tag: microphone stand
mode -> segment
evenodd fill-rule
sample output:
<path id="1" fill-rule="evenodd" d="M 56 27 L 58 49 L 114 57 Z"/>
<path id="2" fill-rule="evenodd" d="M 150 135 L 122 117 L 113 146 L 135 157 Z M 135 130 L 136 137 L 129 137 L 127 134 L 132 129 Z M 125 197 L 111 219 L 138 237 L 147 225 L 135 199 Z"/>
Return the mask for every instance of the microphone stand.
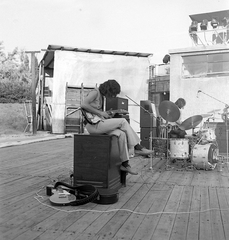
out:
<path id="1" fill-rule="evenodd" d="M 227 158 L 227 163 L 229 163 L 228 152 L 228 142 L 229 144 L 228 136 L 229 132 L 228 127 L 228 122 L 227 124 L 228 118 L 228 111 L 229 105 L 226 103 L 208 94 L 203 92 L 204 91 L 199 90 L 198 92 L 201 92 L 206 95 L 210 97 L 219 102 L 223 103 L 225 106 L 224 113 L 223 115 L 225 116 L 225 120 L 226 136 L 226 145 L 227 143 L 226 150 L 227 148 L 226 152 L 227 150 L 226 154 Z"/>
<path id="2" fill-rule="evenodd" d="M 152 150 L 152 140 L 153 136 L 152 131 L 152 123 L 153 117 L 156 118 L 153 114 L 154 113 L 151 113 L 147 110 L 132 99 L 126 95 L 124 95 L 128 98 L 138 106 L 141 108 L 150 115 L 150 133 L 149 142 L 151 152 Z M 149 169 L 152 170 L 153 168 L 153 161 L 152 154 L 150 154 L 150 165 Z"/>
<path id="3" fill-rule="evenodd" d="M 227 147 L 226 145 L 227 153 L 227 163 L 229 163 L 228 154 L 228 141 L 229 143 L 228 136 L 229 132 L 228 127 L 228 110 L 229 106 L 227 105 L 226 105 L 224 110 L 224 114 L 223 115 L 225 116 L 225 120 L 226 134 L 226 139 Z"/>

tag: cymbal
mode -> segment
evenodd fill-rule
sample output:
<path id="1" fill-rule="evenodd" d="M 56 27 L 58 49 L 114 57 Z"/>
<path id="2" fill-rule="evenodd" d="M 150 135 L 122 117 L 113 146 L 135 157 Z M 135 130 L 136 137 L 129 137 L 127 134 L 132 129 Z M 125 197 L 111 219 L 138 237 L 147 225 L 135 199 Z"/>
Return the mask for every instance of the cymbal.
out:
<path id="1" fill-rule="evenodd" d="M 207 112 L 209 113 L 213 113 L 218 112 L 222 109 L 214 109 L 214 110 Z"/>
<path id="2" fill-rule="evenodd" d="M 213 115 L 213 113 L 207 113 L 205 114 L 201 114 L 202 117 L 205 118 L 209 117 Z"/>
<path id="3" fill-rule="evenodd" d="M 165 100 L 166 101 L 162 101 L 159 106 L 159 112 L 162 118 L 169 122 L 174 122 L 178 120 L 180 116 L 180 111 L 179 109 L 173 102 Z"/>
<path id="4" fill-rule="evenodd" d="M 194 129 L 197 125 L 199 125 L 203 118 L 201 115 L 197 115 L 190 117 L 183 122 L 182 123 L 180 126 L 181 129 L 184 130 Z"/>

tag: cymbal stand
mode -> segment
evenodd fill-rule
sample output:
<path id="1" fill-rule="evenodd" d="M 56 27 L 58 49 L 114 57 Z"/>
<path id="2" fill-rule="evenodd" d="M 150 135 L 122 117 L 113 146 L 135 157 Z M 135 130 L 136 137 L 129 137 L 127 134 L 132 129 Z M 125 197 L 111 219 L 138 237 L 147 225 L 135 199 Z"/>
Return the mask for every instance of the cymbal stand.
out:
<path id="1" fill-rule="evenodd" d="M 229 163 L 228 154 L 228 141 L 229 143 L 228 136 L 229 132 L 228 125 L 228 119 L 229 121 L 228 115 L 228 111 L 229 105 L 226 104 L 224 111 L 225 120 L 226 134 L 226 145 L 227 143 L 226 150 L 227 148 L 226 152 L 227 150 L 227 156 L 226 154 L 227 158 L 227 165 Z"/>
<path id="2" fill-rule="evenodd" d="M 128 98 L 138 106 L 141 108 L 150 115 L 150 129 L 149 144 L 149 150 L 153 151 L 151 150 L 153 150 L 152 147 L 152 140 L 153 136 L 152 129 L 152 123 L 153 117 L 157 119 L 154 115 L 154 114 L 150 112 L 136 102 L 128 96 L 126 95 L 124 95 Z M 149 169 L 152 170 L 153 168 L 153 158 L 151 153 L 150 156 L 150 165 Z"/>
<path id="3" fill-rule="evenodd" d="M 167 146 L 166 153 L 166 168 L 170 167 L 169 166 L 169 159 L 170 161 L 169 156 L 169 137 L 168 136 L 169 132 L 168 128 L 169 124 L 168 125 L 168 120 L 166 120 L 166 148 Z"/>
<path id="4" fill-rule="evenodd" d="M 152 138 L 153 140 L 152 128 L 153 114 L 154 113 L 149 113 L 150 115 L 150 130 L 149 143 L 150 149 L 149 147 L 150 151 L 152 151 Z M 153 168 L 153 161 L 152 154 L 150 154 L 150 165 L 149 169 L 152 170 Z"/>
<path id="5" fill-rule="evenodd" d="M 199 92 L 201 92 L 206 95 L 216 100 L 217 101 L 222 103 L 225 104 L 224 114 L 225 118 L 226 135 L 226 145 L 227 143 L 226 150 L 227 148 L 226 152 L 227 151 L 226 153 L 227 163 L 229 163 L 228 154 L 228 146 L 229 142 L 228 137 L 229 132 L 228 129 L 228 122 L 227 124 L 228 118 L 228 111 L 229 105 L 226 103 L 208 94 L 203 92 L 204 91 L 199 90 Z"/>

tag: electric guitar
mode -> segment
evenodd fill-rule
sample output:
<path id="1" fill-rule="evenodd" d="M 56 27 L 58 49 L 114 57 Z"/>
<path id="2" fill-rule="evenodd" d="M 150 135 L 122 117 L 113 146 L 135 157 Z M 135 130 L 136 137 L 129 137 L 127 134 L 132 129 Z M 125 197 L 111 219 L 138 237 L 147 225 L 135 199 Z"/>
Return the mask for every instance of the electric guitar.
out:
<path id="1" fill-rule="evenodd" d="M 61 182 L 57 182 L 54 187 L 53 196 L 52 194 L 50 198 L 49 199 L 52 205 L 65 206 L 75 206 L 82 205 L 87 203 L 92 202 L 97 199 L 99 193 L 97 189 L 92 185 L 72 186 L 66 183 Z"/>
<path id="2" fill-rule="evenodd" d="M 81 108 L 81 111 L 83 115 L 85 118 L 85 119 L 88 123 L 93 125 L 98 123 L 99 122 L 104 120 L 103 118 L 95 114 L 89 112 L 84 109 Z M 117 110 L 112 110 L 106 111 L 110 117 L 111 118 L 116 114 L 128 114 L 129 112 L 123 109 L 119 109 Z"/>

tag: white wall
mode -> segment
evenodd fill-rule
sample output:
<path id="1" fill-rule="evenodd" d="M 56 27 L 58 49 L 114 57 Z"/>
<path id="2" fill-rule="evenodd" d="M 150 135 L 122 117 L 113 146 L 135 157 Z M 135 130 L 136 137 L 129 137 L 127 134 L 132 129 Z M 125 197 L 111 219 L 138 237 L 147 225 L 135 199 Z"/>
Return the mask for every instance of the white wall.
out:
<path id="1" fill-rule="evenodd" d="M 109 79 L 114 79 L 118 81 L 121 86 L 121 93 L 119 97 L 127 98 L 126 95 L 139 104 L 140 104 L 140 100 L 148 100 L 148 86 L 147 82 L 148 76 L 149 59 L 148 58 L 99 54 L 64 51 L 55 51 L 55 53 L 53 87 L 53 124 L 52 122 L 53 129 L 53 133 L 64 133 L 64 122 L 65 100 L 65 91 L 66 81 L 69 85 L 80 86 L 82 82 L 86 88 L 101 84 Z M 140 108 L 134 104 L 131 100 L 128 100 L 129 104 L 130 121 L 132 126 L 136 132 L 140 132 Z"/>
<path id="2" fill-rule="evenodd" d="M 181 74 L 182 64 L 182 55 L 192 53 L 192 51 L 187 52 L 183 51 L 177 50 L 177 54 L 175 50 L 171 53 L 170 72 L 170 100 L 173 102 L 177 100 L 180 96 L 186 100 L 186 105 L 184 111 L 184 120 L 192 116 L 204 114 L 215 109 L 220 109 L 219 113 L 222 113 L 225 106 L 224 103 L 225 103 L 229 104 L 229 80 L 228 76 L 215 77 L 193 78 L 186 79 L 182 78 Z M 215 122 L 222 121 L 221 116 L 217 111 Z M 197 94 L 198 90 L 203 91 Z M 202 122 L 206 121 L 205 117 Z M 223 104 L 220 101 L 224 102 Z"/>

